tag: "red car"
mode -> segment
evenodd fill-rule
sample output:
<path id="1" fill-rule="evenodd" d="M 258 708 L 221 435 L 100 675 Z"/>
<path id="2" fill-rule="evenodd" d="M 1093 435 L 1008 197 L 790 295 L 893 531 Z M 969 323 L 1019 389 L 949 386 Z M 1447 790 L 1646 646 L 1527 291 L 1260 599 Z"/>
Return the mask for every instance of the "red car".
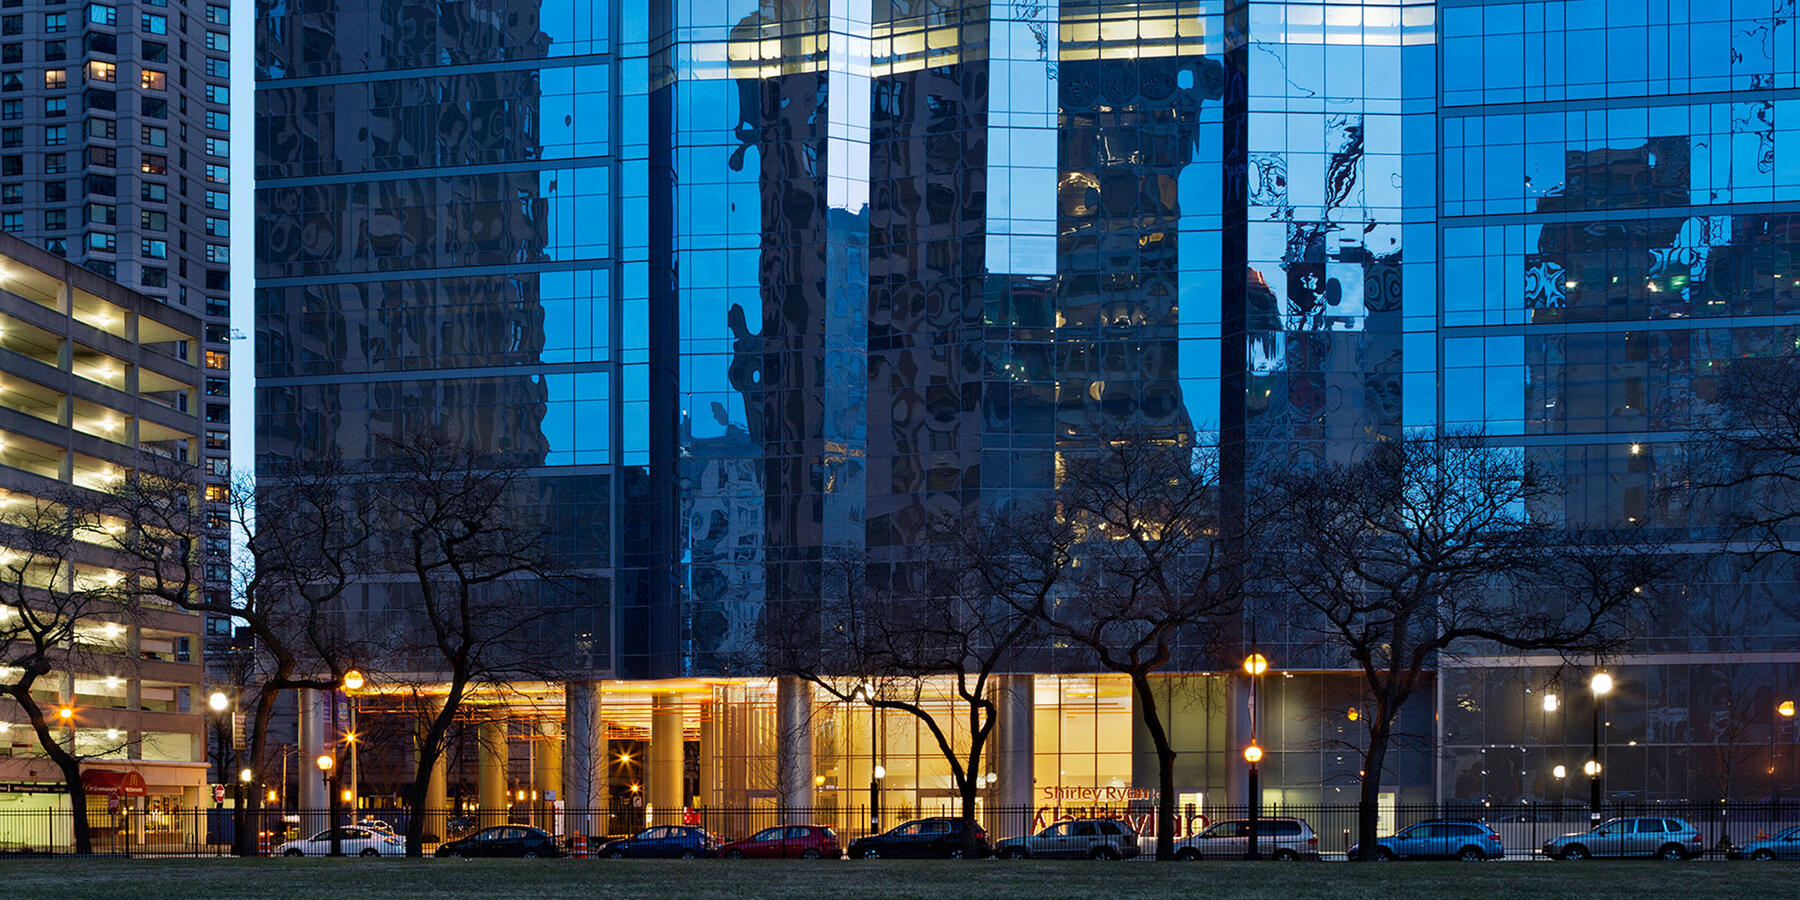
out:
<path id="1" fill-rule="evenodd" d="M 816 825 L 768 827 L 747 838 L 725 844 L 719 850 L 722 856 L 733 859 L 750 858 L 769 858 L 834 859 L 842 857 L 836 833 L 829 827 Z"/>

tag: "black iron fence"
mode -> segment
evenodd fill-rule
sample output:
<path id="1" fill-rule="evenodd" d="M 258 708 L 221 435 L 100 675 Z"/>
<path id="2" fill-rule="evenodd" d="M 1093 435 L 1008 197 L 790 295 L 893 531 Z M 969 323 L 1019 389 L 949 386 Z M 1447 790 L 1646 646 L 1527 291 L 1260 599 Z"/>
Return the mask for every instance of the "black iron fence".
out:
<path id="1" fill-rule="evenodd" d="M 785 811 L 772 806 L 654 810 L 629 805 L 590 810 L 522 803 L 504 811 L 444 810 L 422 813 L 427 855 L 440 843 L 498 824 L 532 825 L 557 835 L 570 848 L 578 831 L 592 853 L 602 841 L 659 825 L 699 826 L 721 841 L 745 838 L 777 825 L 814 824 L 832 827 L 844 848 L 864 835 L 889 830 L 912 818 L 959 815 L 954 800 L 871 816 L 869 808 L 840 806 Z M 91 815 L 87 827 L 94 853 L 124 856 L 231 856 L 236 819 L 229 807 L 154 812 L 119 812 Z M 1541 858 L 1540 847 L 1551 837 L 1588 830 L 1592 819 L 1587 805 L 1552 804 L 1506 807 L 1461 804 L 1381 806 L 1376 815 L 1381 836 L 1430 820 L 1482 822 L 1499 835 L 1509 859 Z M 1604 805 L 1602 817 L 1649 816 L 1684 820 L 1700 832 L 1702 856 L 1722 857 L 1727 850 L 1800 825 L 1800 801 L 1788 803 L 1615 802 Z M 1126 820 L 1139 835 L 1140 859 L 1154 858 L 1156 813 L 1151 805 L 1090 805 L 1067 803 L 1025 808 L 981 808 L 976 817 L 990 842 L 1033 833 L 1058 822 L 1084 817 Z M 0 855 L 75 853 L 74 818 L 67 810 L 0 810 Z M 1356 805 L 1265 804 L 1258 815 L 1305 821 L 1322 859 L 1343 859 L 1358 837 Z M 253 845 L 261 855 L 279 855 L 287 842 L 307 840 L 328 831 L 333 822 L 325 810 L 259 809 L 245 814 Z M 1173 839 L 1179 843 L 1216 826 L 1245 819 L 1250 811 L 1242 806 L 1178 809 Z M 340 811 L 335 824 L 404 835 L 411 813 L 403 809 Z M 287 847 L 312 856 L 322 845 Z"/>

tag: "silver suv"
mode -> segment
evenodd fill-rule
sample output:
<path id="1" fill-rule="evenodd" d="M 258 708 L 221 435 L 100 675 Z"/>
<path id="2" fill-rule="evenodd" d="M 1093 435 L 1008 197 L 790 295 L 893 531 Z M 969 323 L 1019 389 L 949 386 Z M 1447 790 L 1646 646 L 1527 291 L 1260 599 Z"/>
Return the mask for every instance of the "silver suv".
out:
<path id="1" fill-rule="evenodd" d="M 1579 860 L 1595 857 L 1617 858 L 1632 857 L 1680 860 L 1700 855 L 1704 849 L 1702 837 L 1693 826 L 1681 819 L 1657 817 L 1624 817 L 1606 821 L 1586 832 L 1563 835 L 1545 842 L 1542 848 L 1543 855 L 1558 859 Z"/>
<path id="2" fill-rule="evenodd" d="M 1319 859 L 1317 836 L 1305 820 L 1290 818 L 1258 818 L 1256 826 L 1256 847 L 1264 857 L 1282 861 Z M 1241 859 L 1249 849 L 1250 819 L 1232 819 L 1220 821 L 1200 833 L 1174 843 L 1176 858 L 1180 860 L 1219 859 Z"/>
<path id="3" fill-rule="evenodd" d="M 1031 858 L 1083 858 L 1113 860 L 1136 857 L 1140 852 L 1137 833 L 1127 821 L 1112 819 L 1081 819 L 1054 823 L 1032 835 L 1004 839 L 995 845 L 994 851 L 997 856 L 1014 859 Z"/>

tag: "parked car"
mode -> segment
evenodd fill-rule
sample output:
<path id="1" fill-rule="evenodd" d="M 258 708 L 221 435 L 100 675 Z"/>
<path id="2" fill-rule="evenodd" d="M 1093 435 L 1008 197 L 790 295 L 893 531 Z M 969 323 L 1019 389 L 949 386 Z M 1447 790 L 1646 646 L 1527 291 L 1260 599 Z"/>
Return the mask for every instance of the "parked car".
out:
<path id="1" fill-rule="evenodd" d="M 563 850 L 555 837 L 540 828 L 520 825 L 501 825 L 482 829 L 459 839 L 440 844 L 434 854 L 439 857 L 515 857 L 530 858 L 563 856 Z"/>
<path id="2" fill-rule="evenodd" d="M 1378 838 L 1375 843 L 1376 858 L 1383 860 L 1408 859 L 1457 859 L 1473 861 L 1504 858 L 1505 853 L 1503 843 L 1498 833 L 1486 825 L 1463 821 L 1430 821 L 1415 824 L 1390 836 Z M 1356 859 L 1361 844 L 1350 847 L 1350 856 Z"/>
<path id="3" fill-rule="evenodd" d="M 1796 826 L 1777 833 L 1770 837 L 1756 840 L 1739 847 L 1733 847 L 1727 853 L 1727 859 L 1747 859 L 1760 861 L 1777 860 L 1793 860 L 1800 859 L 1800 826 Z"/>
<path id="4" fill-rule="evenodd" d="M 1676 860 L 1692 858 L 1704 851 L 1703 838 L 1693 826 L 1681 819 L 1657 817 L 1623 817 L 1606 821 L 1586 832 L 1567 834 L 1546 841 L 1542 848 L 1543 855 L 1558 859 L 1579 860 L 1593 857 L 1616 858 L 1634 857 Z"/>
<path id="5" fill-rule="evenodd" d="M 724 844 L 719 849 L 719 854 L 727 858 L 800 858 L 805 859 L 840 858 L 842 854 L 835 831 L 829 827 L 817 825 L 790 825 L 766 828 L 746 838 Z"/>
<path id="6" fill-rule="evenodd" d="M 1292 818 L 1258 818 L 1256 825 L 1258 851 L 1266 858 L 1283 861 L 1319 859 L 1318 839 L 1310 825 L 1303 820 Z M 1180 860 L 1219 859 L 1241 859 L 1249 849 L 1250 819 L 1231 819 L 1220 821 L 1202 832 L 1174 843 L 1175 857 Z"/>
<path id="7" fill-rule="evenodd" d="M 863 837 L 853 842 L 847 850 L 852 859 L 871 859 L 887 857 L 934 858 L 963 858 L 968 852 L 964 821 L 960 818 L 936 817 L 906 822 L 882 834 Z M 973 835 L 976 859 L 990 855 L 986 832 L 976 825 Z"/>
<path id="8" fill-rule="evenodd" d="M 356 821 L 353 825 L 376 831 L 398 835 L 397 830 L 388 822 L 370 817 L 366 817 Z"/>
<path id="9" fill-rule="evenodd" d="M 405 840 L 392 834 L 355 826 L 342 826 L 321 831 L 309 838 L 297 839 L 278 845 L 273 852 L 276 856 L 293 857 L 307 857 L 328 856 L 332 853 L 332 839 L 335 831 L 340 841 L 341 851 L 346 856 L 374 857 L 379 856 L 405 856 Z"/>
<path id="10" fill-rule="evenodd" d="M 479 827 L 479 818 L 475 815 L 464 814 L 448 817 L 446 821 L 446 830 L 449 835 L 460 835 L 474 831 Z"/>
<path id="11" fill-rule="evenodd" d="M 994 854 L 1003 858 L 1086 858 L 1112 860 L 1136 857 L 1140 851 L 1137 833 L 1127 821 L 1112 819 L 1081 819 L 1053 823 L 1035 834 L 1004 839 L 994 845 Z"/>
<path id="12" fill-rule="evenodd" d="M 613 840 L 601 845 L 596 855 L 612 858 L 713 858 L 718 855 L 719 843 L 714 837 L 699 827 L 691 826 L 656 826 L 644 830 L 631 837 Z"/>

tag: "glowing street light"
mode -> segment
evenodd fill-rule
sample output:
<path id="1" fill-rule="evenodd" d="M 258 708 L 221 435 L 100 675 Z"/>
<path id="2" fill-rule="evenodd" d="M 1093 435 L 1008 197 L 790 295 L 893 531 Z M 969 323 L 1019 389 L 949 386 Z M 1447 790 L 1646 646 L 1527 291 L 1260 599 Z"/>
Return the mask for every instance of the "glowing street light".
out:
<path id="1" fill-rule="evenodd" d="M 322 773 L 329 773 L 334 765 L 334 758 L 329 754 L 321 754 L 316 758 L 315 763 Z"/>
<path id="2" fill-rule="evenodd" d="M 1583 768 L 1584 773 L 1591 778 L 1597 778 L 1601 772 L 1601 764 L 1596 760 L 1590 759 L 1584 763 Z"/>
<path id="3" fill-rule="evenodd" d="M 1250 744 L 1244 748 L 1243 753 L 1244 759 L 1253 766 L 1259 763 L 1263 756 L 1263 751 L 1257 744 Z"/>
<path id="4" fill-rule="evenodd" d="M 208 706 L 214 712 L 221 713 L 230 707 L 230 698 L 223 691 L 215 690 L 208 697 Z"/>
<path id="5" fill-rule="evenodd" d="M 1244 671 L 1248 674 L 1254 676 L 1262 676 L 1268 668 L 1268 659 L 1260 653 L 1252 653 L 1244 660 Z"/>
<path id="6" fill-rule="evenodd" d="M 1544 695 L 1542 703 L 1545 712 L 1555 712 L 1559 707 L 1559 697 L 1554 693 L 1548 693 Z"/>
<path id="7" fill-rule="evenodd" d="M 359 690 L 365 685 L 365 679 L 362 673 L 358 670 L 352 669 L 345 673 L 343 680 L 343 688 L 347 691 L 354 691 Z"/>

